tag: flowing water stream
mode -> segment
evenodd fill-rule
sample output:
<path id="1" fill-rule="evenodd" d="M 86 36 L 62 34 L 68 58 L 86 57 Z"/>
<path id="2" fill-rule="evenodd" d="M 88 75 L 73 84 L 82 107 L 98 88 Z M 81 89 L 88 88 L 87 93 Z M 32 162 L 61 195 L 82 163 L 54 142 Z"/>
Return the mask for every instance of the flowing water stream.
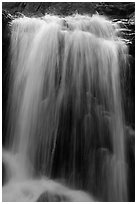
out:
<path id="1" fill-rule="evenodd" d="M 91 17 L 77 14 L 73 16 L 63 17 L 47 15 L 41 18 L 33 18 L 24 17 L 15 19 L 11 23 L 10 78 L 9 101 L 7 111 L 9 121 L 7 131 L 7 148 L 3 150 L 3 161 L 6 167 L 7 178 L 7 182 L 3 187 L 3 201 L 36 201 L 43 192 L 48 191 L 67 194 L 71 201 L 93 201 L 91 194 L 101 201 L 127 201 L 127 166 L 125 156 L 125 147 L 124 118 L 121 94 L 120 73 L 120 64 L 126 62 L 127 48 L 119 33 L 120 28 L 117 24 L 107 20 L 104 16 L 94 15 Z M 49 179 L 57 180 L 73 189 L 72 190 Z"/>

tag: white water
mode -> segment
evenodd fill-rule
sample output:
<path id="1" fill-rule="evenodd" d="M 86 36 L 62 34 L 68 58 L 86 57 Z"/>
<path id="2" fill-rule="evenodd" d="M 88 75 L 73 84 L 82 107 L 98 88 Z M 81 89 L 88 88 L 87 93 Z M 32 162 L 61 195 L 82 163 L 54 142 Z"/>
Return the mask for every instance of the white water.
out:
<path id="1" fill-rule="evenodd" d="M 8 175 L 9 181 L 3 188 L 3 201 L 35 201 L 42 192 L 47 189 L 48 183 L 46 179 L 36 179 L 39 175 L 64 179 L 66 184 L 76 189 L 81 189 L 95 195 L 100 199 L 107 201 L 127 201 L 127 181 L 125 155 L 124 134 L 124 120 L 122 110 L 121 92 L 120 83 L 120 61 L 125 60 L 126 51 L 126 47 L 123 41 L 117 36 L 119 28 L 117 24 L 114 24 L 103 17 L 96 15 L 92 17 L 79 15 L 63 18 L 56 16 L 47 15 L 41 19 L 25 17 L 13 20 L 11 24 L 11 71 L 8 112 L 9 114 L 9 123 L 7 136 L 8 152 L 4 152 L 3 157 L 9 172 Z M 32 193 L 27 193 L 28 197 L 22 192 L 22 188 L 27 189 Z M 76 192 L 75 198 L 80 199 Z M 11 154 L 13 159 L 7 154 Z M 83 200 L 88 198 L 83 196 Z M 33 194 L 30 199 L 30 194 Z"/>
<path id="2" fill-rule="evenodd" d="M 65 201 L 72 202 L 91 202 L 95 201 L 95 199 L 89 195 L 81 191 L 71 190 L 64 185 L 61 184 L 57 182 L 51 180 L 43 176 L 43 177 L 33 179 L 32 177 L 28 178 L 26 177 L 24 172 L 23 171 L 23 165 L 25 164 L 22 164 L 19 155 L 15 154 L 17 155 L 10 154 L 4 151 L 3 154 L 3 162 L 4 162 L 6 166 L 8 171 L 7 174 L 10 181 L 3 187 L 2 194 L 2 200 L 5 202 L 34 202 L 38 200 L 41 194 L 46 192 L 50 193 L 52 197 L 51 198 L 50 196 L 48 201 L 53 202 L 55 201 L 55 195 L 59 195 L 62 200 L 60 201 L 64 201 L 62 197 L 63 195 L 67 200 Z"/>

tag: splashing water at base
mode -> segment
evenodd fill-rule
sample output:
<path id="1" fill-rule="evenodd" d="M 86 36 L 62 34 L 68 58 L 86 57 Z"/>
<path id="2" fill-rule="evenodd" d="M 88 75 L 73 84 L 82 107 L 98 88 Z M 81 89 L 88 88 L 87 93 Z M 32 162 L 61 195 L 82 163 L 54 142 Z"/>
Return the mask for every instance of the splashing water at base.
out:
<path id="1" fill-rule="evenodd" d="M 49 189 L 54 191 L 54 185 L 61 185 L 40 176 L 45 176 L 62 180 L 73 189 L 78 189 L 83 190 L 103 201 L 127 201 L 127 181 L 125 153 L 124 124 L 124 119 L 122 109 L 122 105 L 120 81 L 120 63 L 125 61 L 125 57 L 127 53 L 127 49 L 122 39 L 117 36 L 119 28 L 117 24 L 115 24 L 101 16 L 95 15 L 91 17 L 78 15 L 63 18 L 62 17 L 46 15 L 44 18 L 29 18 L 25 17 L 13 20 L 11 24 L 11 68 L 8 112 L 9 122 L 7 136 L 7 144 L 9 152 L 3 151 L 3 161 L 7 169 L 8 175 L 8 181 L 3 188 L 3 201 L 33 201 L 38 199 L 38 195 Z M 72 191 L 62 186 L 61 188 L 70 196 L 70 201 L 74 193 L 75 195 L 72 201 L 92 201 L 92 199 L 82 192 Z"/>
<path id="2" fill-rule="evenodd" d="M 46 202 L 46 201 L 51 202 L 67 201 L 68 202 L 90 202 L 95 201 L 95 199 L 89 195 L 81 191 L 71 190 L 64 185 L 61 184 L 57 182 L 51 180 L 45 177 L 37 178 L 34 179 L 30 177 L 30 178 L 25 177 L 25 175 L 23 171 L 22 171 L 24 168 L 21 162 L 19 155 L 15 155 L 9 154 L 10 153 L 4 151 L 3 154 L 3 160 L 7 166 L 7 170 L 8 168 L 10 174 L 8 174 L 10 179 L 10 182 L 9 182 L 3 187 L 2 198 L 4 202 L 31 202 L 38 201 L 42 202 L 42 196 L 46 195 L 45 196 L 43 201 Z M 20 177 L 23 176 L 24 174 L 24 177 Z"/>

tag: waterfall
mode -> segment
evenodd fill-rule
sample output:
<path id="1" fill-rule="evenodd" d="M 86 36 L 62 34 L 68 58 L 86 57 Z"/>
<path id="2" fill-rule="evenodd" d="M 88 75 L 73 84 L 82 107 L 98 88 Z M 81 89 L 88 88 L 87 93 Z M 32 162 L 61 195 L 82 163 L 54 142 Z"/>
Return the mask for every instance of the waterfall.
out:
<path id="1" fill-rule="evenodd" d="M 46 15 L 41 18 L 34 18 L 23 17 L 15 19 L 11 22 L 10 78 L 9 97 L 7 111 L 9 121 L 7 131 L 7 150 L 3 150 L 3 160 L 7 166 L 8 178 L 8 183 L 3 187 L 3 194 L 8 196 L 8 190 L 4 190 L 12 181 L 14 186 L 17 182 L 22 183 L 30 178 L 32 180 L 44 176 L 48 178 L 62 180 L 67 185 L 76 190 L 83 190 L 90 194 L 103 201 L 127 201 L 127 167 L 125 155 L 125 146 L 124 117 L 121 93 L 120 74 L 120 68 L 121 64 L 126 62 L 127 48 L 123 40 L 119 34 L 119 25 L 102 16 L 98 15 L 89 16 L 77 15 L 65 17 Z M 15 201 L 19 201 L 23 198 L 16 197 Z"/>

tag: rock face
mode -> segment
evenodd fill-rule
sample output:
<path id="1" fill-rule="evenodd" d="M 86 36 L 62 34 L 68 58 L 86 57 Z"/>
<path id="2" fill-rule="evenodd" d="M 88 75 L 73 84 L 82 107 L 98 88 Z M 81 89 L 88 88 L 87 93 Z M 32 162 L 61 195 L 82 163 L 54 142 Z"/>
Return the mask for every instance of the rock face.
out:
<path id="1" fill-rule="evenodd" d="M 65 196 L 64 195 L 54 194 L 49 192 L 45 192 L 41 194 L 37 201 L 38 202 L 71 202 L 71 200 Z"/>
<path id="2" fill-rule="evenodd" d="M 33 3 L 27 2 L 11 2 L 13 3 L 7 2 L 3 2 L 2 7 L 3 5 L 3 9 L 10 11 L 10 13 L 15 14 L 16 12 L 20 12 L 25 14 L 28 15 L 35 15 L 48 13 L 52 13 L 62 15 L 70 15 L 76 12 L 81 13 L 83 13 L 92 14 L 96 12 L 109 16 L 113 16 L 120 17 L 120 18 L 124 17 L 128 18 L 129 15 L 134 12 L 135 4 L 131 2 L 132 3 L 128 2 L 123 3 L 118 2 L 112 3 L 108 2 L 95 2 L 97 3 L 89 2 L 84 2 L 86 3 L 80 2 L 37 2 Z"/>
<path id="3" fill-rule="evenodd" d="M 2 121 L 3 119 L 2 127 L 3 131 L 2 138 L 2 142 L 5 143 L 5 139 L 6 129 L 5 125 L 6 123 L 6 111 L 7 103 L 8 93 L 9 75 L 9 57 L 10 39 L 10 29 L 9 24 L 11 21 L 13 17 L 7 11 L 3 10 L 2 13 Z"/>
<path id="4" fill-rule="evenodd" d="M 3 162 L 2 163 L 2 187 L 6 182 L 6 168 Z"/>

